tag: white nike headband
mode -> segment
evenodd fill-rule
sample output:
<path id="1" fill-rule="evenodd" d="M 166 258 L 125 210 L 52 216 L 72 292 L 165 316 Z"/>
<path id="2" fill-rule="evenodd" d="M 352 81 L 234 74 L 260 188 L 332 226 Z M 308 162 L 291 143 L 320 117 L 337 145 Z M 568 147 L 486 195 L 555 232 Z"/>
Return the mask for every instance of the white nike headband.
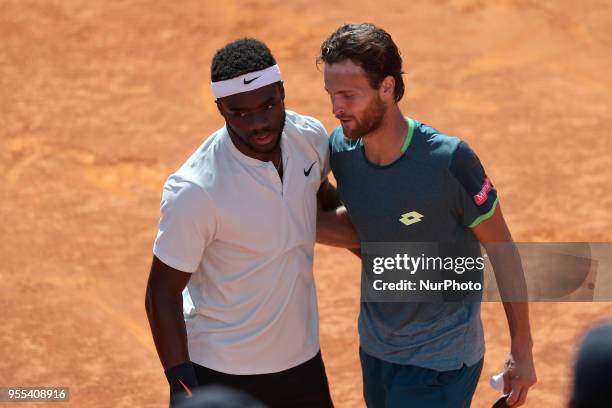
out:
<path id="1" fill-rule="evenodd" d="M 248 73 L 240 76 L 225 80 L 216 82 L 211 82 L 212 91 L 216 99 L 240 93 L 251 91 L 276 82 L 282 81 L 280 70 L 277 64 L 265 69 Z"/>

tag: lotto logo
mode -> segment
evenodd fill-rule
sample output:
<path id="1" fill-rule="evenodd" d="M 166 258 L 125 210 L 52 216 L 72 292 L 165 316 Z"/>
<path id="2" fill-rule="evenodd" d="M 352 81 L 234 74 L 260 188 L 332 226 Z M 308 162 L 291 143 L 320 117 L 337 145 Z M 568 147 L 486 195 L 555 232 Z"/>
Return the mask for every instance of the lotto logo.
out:
<path id="1" fill-rule="evenodd" d="M 407 226 L 408 226 L 421 221 L 423 217 L 425 216 L 415 211 L 411 211 L 402 215 L 399 220 L 399 221 Z"/>

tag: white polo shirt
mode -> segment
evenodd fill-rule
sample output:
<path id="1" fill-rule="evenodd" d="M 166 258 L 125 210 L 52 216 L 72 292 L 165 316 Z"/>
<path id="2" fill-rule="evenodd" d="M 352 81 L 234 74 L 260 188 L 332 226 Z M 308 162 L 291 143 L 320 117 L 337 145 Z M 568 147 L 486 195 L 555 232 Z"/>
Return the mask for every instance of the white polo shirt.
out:
<path id="1" fill-rule="evenodd" d="M 317 191 L 329 172 L 329 154 L 327 133 L 321 123 L 313 118 L 286 111 L 286 122 L 280 141 L 284 170 L 282 182 L 274 165 L 248 157 L 235 147 L 224 127 L 210 136 L 175 174 L 170 176 L 165 184 L 162 198 L 160 226 L 153 250 L 155 255 L 166 264 L 176 269 L 193 274 L 184 293 L 185 317 L 191 361 L 217 371 L 232 374 L 259 374 L 277 372 L 296 366 L 315 356 L 319 349 L 318 312 L 312 267 L 316 227 Z"/>

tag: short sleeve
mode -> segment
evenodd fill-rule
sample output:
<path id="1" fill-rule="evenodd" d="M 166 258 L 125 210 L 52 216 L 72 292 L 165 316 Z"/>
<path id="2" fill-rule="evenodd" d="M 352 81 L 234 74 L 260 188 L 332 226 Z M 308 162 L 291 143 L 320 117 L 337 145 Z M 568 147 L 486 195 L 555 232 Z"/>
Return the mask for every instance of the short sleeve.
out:
<path id="1" fill-rule="evenodd" d="M 329 137 L 328 146 L 331 157 L 335 152 L 335 143 L 337 143 L 336 138 L 337 138 L 341 128 L 337 127 L 332 130 L 332 131 Z"/>
<path id="2" fill-rule="evenodd" d="M 457 183 L 455 191 L 456 197 L 456 210 L 461 222 L 464 226 L 472 228 L 476 226 L 493 215 L 497 205 L 497 192 L 492 182 L 487 175 L 478 157 L 469 146 L 464 142 L 460 142 L 453 154 L 450 165 L 450 171 L 453 181 Z"/>
<path id="3" fill-rule="evenodd" d="M 163 262 L 174 269 L 189 273 L 195 272 L 201 260 L 204 250 L 213 240 L 216 228 L 216 221 L 214 208 L 210 198 L 200 186 L 171 176 L 165 184 L 160 207 L 161 213 L 159 228 L 153 249 L 154 254 Z"/>
<path id="4" fill-rule="evenodd" d="M 307 116 L 303 116 L 304 122 L 301 127 L 304 132 L 310 133 L 309 137 L 318 157 L 321 181 L 325 180 L 328 176 L 330 171 L 329 154 L 329 140 L 326 129 L 320 121 L 312 117 Z"/>

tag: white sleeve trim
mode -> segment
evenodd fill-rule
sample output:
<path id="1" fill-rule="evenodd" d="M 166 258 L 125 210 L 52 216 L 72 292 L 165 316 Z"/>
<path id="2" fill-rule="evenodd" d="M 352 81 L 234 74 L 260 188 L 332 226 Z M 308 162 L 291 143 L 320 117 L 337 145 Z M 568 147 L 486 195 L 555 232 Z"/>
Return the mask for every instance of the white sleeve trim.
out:
<path id="1" fill-rule="evenodd" d="M 165 264 L 170 267 L 179 271 L 186 273 L 193 273 L 198 269 L 199 263 L 194 266 L 186 262 L 179 259 L 163 253 L 161 249 L 155 244 L 154 245 L 153 252 L 155 256 Z"/>

